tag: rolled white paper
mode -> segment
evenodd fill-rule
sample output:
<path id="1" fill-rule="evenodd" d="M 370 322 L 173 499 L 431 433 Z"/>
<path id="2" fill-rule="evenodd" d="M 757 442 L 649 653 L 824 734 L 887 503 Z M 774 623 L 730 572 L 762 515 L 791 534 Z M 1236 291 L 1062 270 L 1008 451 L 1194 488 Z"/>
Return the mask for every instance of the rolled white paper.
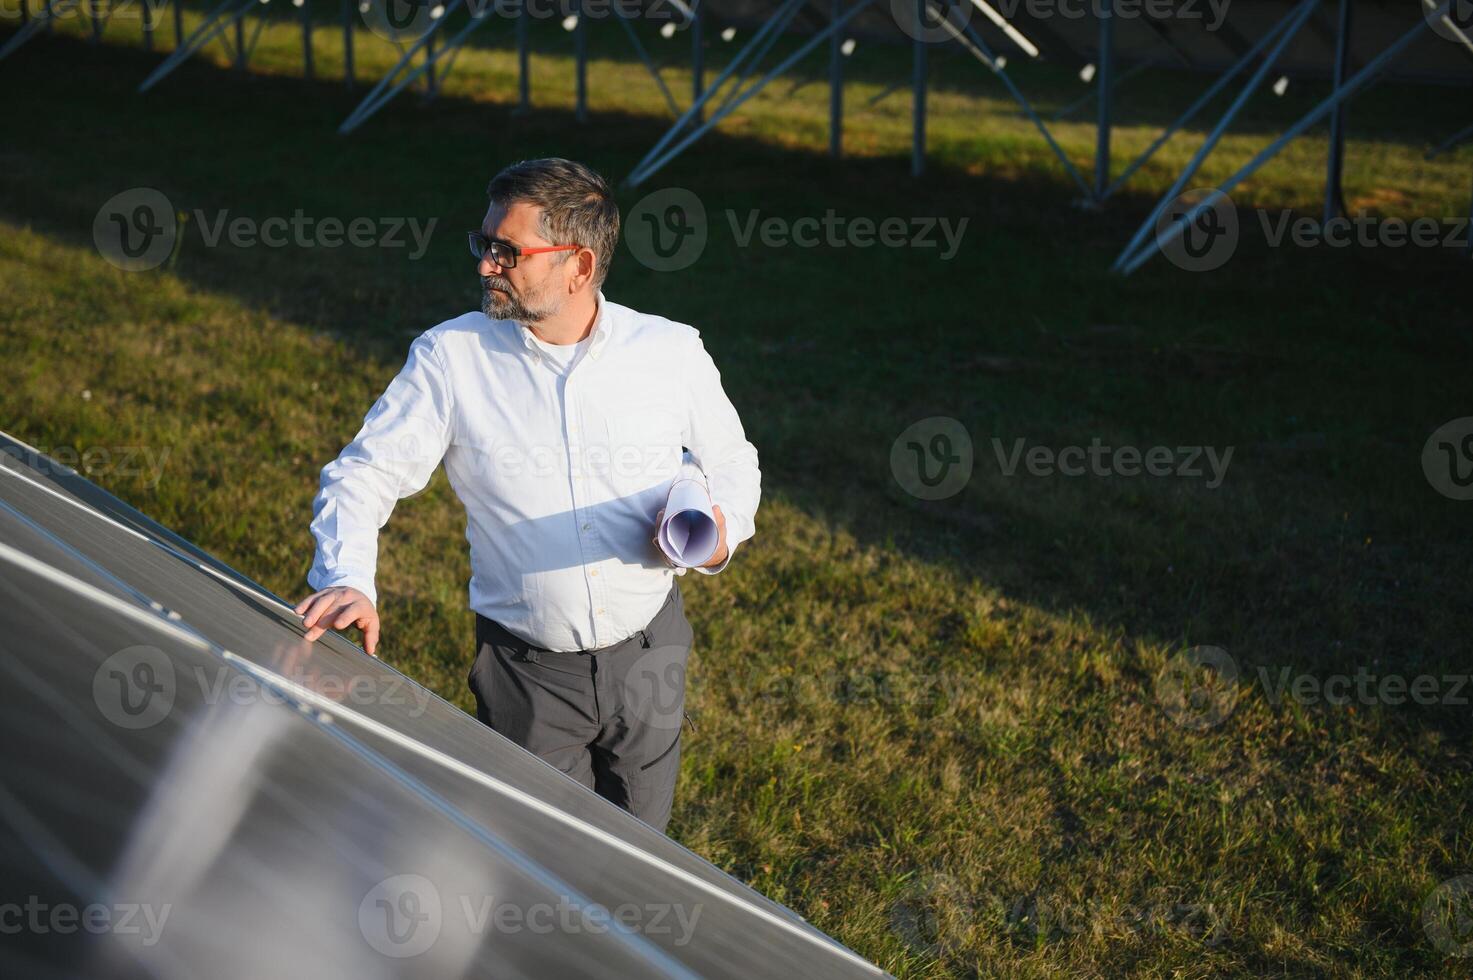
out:
<path id="1" fill-rule="evenodd" d="M 661 550 L 676 567 L 689 568 L 703 566 L 714 554 L 719 542 L 719 533 L 704 476 L 697 466 L 689 462 L 683 464 L 669 492 L 657 538 Z"/>

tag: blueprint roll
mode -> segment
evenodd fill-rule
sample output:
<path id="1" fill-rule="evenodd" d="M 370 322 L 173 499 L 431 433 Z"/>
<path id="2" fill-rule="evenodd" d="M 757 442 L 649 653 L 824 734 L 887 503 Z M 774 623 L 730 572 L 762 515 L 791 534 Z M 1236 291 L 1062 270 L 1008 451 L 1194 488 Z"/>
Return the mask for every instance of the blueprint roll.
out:
<path id="1" fill-rule="evenodd" d="M 676 567 L 691 568 L 703 565 L 714 555 L 719 541 L 719 532 L 713 513 L 709 493 L 698 467 L 686 464 L 671 486 L 658 532 L 658 544 L 667 557 Z"/>

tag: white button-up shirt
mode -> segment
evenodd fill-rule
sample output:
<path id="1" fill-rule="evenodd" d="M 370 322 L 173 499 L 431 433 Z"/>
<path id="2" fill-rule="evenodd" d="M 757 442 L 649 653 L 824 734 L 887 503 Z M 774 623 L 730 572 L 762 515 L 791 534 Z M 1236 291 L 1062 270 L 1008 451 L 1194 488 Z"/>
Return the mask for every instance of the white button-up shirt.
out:
<path id="1" fill-rule="evenodd" d="M 378 603 L 374 584 L 378 534 L 398 500 L 423 490 L 442 459 L 452 488 L 465 506 L 471 558 L 470 607 L 535 645 L 561 651 L 596 649 L 620 641 L 648 625 L 670 590 L 674 573 L 653 545 L 654 524 L 687 447 L 707 477 L 712 499 L 724 512 L 729 550 L 751 537 L 760 496 L 758 459 L 696 328 L 607 302 L 599 292 L 597 317 L 586 352 L 563 377 L 538 349 L 529 330 L 516 322 L 469 313 L 427 330 L 412 343 L 406 364 L 370 410 L 356 438 L 322 471 L 311 528 L 318 546 L 309 581 L 314 589 L 350 585 Z"/>

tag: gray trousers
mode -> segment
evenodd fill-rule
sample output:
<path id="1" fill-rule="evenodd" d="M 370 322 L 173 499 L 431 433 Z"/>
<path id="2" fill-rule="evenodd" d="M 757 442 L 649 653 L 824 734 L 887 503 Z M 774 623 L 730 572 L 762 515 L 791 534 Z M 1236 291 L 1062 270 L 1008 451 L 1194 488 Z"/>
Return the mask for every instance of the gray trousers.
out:
<path id="1" fill-rule="evenodd" d="M 493 621 L 477 615 L 477 654 L 467 681 L 475 697 L 479 720 L 663 833 L 669 821 L 678 772 L 686 669 L 693 638 L 678 583 L 672 583 L 670 595 L 646 628 L 616 644 L 590 651 L 558 652 L 535 647 Z"/>

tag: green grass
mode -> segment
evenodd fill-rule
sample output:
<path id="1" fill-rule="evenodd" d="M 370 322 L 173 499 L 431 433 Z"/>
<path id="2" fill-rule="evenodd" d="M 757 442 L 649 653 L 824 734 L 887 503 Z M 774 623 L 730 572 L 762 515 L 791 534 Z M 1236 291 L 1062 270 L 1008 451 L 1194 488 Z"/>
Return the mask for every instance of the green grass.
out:
<path id="1" fill-rule="evenodd" d="M 698 325 L 762 457 L 765 493 L 756 536 L 721 577 L 682 580 L 697 638 L 688 699 L 696 719 L 669 833 L 900 976 L 1382 976 L 1467 974 L 1423 931 L 1422 904 L 1440 882 L 1473 871 L 1468 706 L 1274 704 L 1255 676 L 1468 672 L 1468 505 L 1439 497 L 1421 474 L 1422 444 L 1439 424 L 1469 414 L 1468 262 L 1441 249 L 1271 249 L 1251 234 L 1223 270 L 1191 275 L 1158 258 L 1128 280 L 1110 276 L 1108 264 L 1201 137 L 1185 136 L 1102 211 L 1079 210 L 1063 172 L 993 79 L 959 59 L 937 58 L 929 177 L 907 179 L 908 95 L 865 103 L 906 70 L 904 52 L 862 48 L 853 65 L 846 163 L 826 159 L 826 88 L 779 83 L 651 182 L 692 188 L 712 215 L 712 241 L 690 270 L 659 275 L 620 254 L 606 291 L 616 301 Z M 350 436 L 419 331 L 477 302 L 461 232 L 479 222 L 489 175 L 518 157 L 562 153 L 623 177 L 666 127 L 662 99 L 614 30 L 595 32 L 591 121 L 573 122 L 570 42 L 556 29 L 538 32 L 533 114 L 512 114 L 514 54 L 492 43 L 466 52 L 437 103 L 404 98 L 347 140 L 332 133 L 357 100 L 342 90 L 331 25 L 318 32 L 318 81 L 299 80 L 294 25 L 267 30 L 248 76 L 227 71 L 218 49 L 141 97 L 131 90 L 159 59 L 138 49 L 125 20 L 91 48 L 70 24 L 2 65 L 26 86 L 8 105 L 0 198 L 0 426 L 43 448 L 147 447 L 164 465 L 157 480 L 98 465 L 92 478 L 285 596 L 304 594 L 316 473 Z M 442 476 L 400 505 L 382 538 L 383 657 L 462 707 L 473 641 L 461 510 Z M 402 249 L 205 248 L 192 219 L 173 261 L 153 273 L 118 272 L 92 246 L 92 221 L 103 200 L 135 185 L 160 188 L 179 211 L 438 218 L 427 255 L 411 263 Z M 1464 214 L 1473 149 L 1421 160 L 1447 129 L 1444 92 L 1382 86 L 1355 105 L 1346 196 L 1380 215 Z M 925 250 L 742 249 L 731 238 L 722 212 L 820 217 L 829 207 L 846 216 L 946 216 L 971 222 L 960 253 L 947 263 Z M 992 438 L 1036 444 L 1235 447 L 1222 487 L 1185 479 L 1002 476 Z M 908 497 L 890 474 L 890 445 L 909 423 L 938 414 L 962 421 L 976 446 L 975 474 L 961 494 L 935 503 Z M 1221 725 L 1199 732 L 1175 724 L 1155 695 L 1157 674 L 1186 646 L 1225 647 L 1244 673 L 1237 706 Z M 1317 129 L 1233 195 L 1239 204 L 1317 212 L 1326 141 Z M 1123 160 L 1194 96 L 1203 78 L 1157 73 L 1122 91 L 1117 145 Z M 1224 178 L 1323 88 L 1297 82 L 1285 99 L 1259 98 L 1195 183 Z M 1061 71 L 1024 65 L 1019 79 L 1050 110 L 1082 91 Z M 359 77 L 378 77 L 393 50 L 360 31 Z M 1091 159 L 1093 127 L 1065 123 L 1059 140 L 1079 165 Z"/>

